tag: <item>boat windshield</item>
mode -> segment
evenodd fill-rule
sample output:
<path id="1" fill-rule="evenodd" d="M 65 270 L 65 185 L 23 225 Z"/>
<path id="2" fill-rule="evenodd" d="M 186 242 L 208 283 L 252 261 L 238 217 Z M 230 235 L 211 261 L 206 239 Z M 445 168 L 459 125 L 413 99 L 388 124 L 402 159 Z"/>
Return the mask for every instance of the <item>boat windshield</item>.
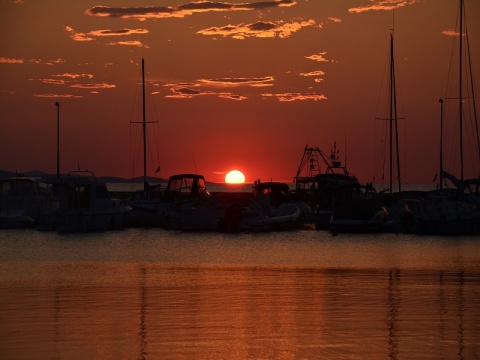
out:
<path id="1" fill-rule="evenodd" d="M 198 195 L 206 191 L 206 186 L 204 178 L 200 177 L 183 177 L 181 178 L 177 178 L 171 179 L 168 188 L 168 192 L 177 192 L 181 193 L 194 195 Z"/>

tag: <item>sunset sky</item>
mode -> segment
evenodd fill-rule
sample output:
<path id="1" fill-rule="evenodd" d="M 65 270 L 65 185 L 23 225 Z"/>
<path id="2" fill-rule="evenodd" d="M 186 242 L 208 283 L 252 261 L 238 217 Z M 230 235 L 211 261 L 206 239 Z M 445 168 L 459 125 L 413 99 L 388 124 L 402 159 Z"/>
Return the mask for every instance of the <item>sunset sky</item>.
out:
<path id="1" fill-rule="evenodd" d="M 363 182 L 388 182 L 388 167 L 381 154 L 382 130 L 387 122 L 380 120 L 388 78 L 390 30 L 394 28 L 399 118 L 403 181 L 409 183 L 431 183 L 439 168 L 440 98 L 448 97 L 450 63 L 457 67 L 452 59 L 458 11 L 458 0 L 256 0 L 198 1 L 180 0 L 94 1 L 0 0 L 1 45 L 0 50 L 0 169 L 21 172 L 35 170 L 56 173 L 57 101 L 60 105 L 60 171 L 66 173 L 79 167 L 93 171 L 98 176 L 112 175 L 128 178 L 142 174 L 141 136 L 142 126 L 133 122 L 141 121 L 141 58 L 145 59 L 147 83 L 148 159 L 148 174 L 164 178 L 177 173 L 196 172 L 203 174 L 207 181 L 222 182 L 228 170 L 237 169 L 244 173 L 248 183 L 259 178 L 263 180 L 292 181 L 306 145 L 320 148 L 328 155 L 335 141 L 350 171 Z M 480 0 L 465 0 L 471 56 L 475 84 L 480 83 Z M 472 145 L 466 142 L 465 177 L 479 176 L 478 161 L 471 167 Z M 457 137 L 447 145 L 446 168 L 455 174 L 456 149 Z M 447 133 L 457 132 L 452 126 Z"/>

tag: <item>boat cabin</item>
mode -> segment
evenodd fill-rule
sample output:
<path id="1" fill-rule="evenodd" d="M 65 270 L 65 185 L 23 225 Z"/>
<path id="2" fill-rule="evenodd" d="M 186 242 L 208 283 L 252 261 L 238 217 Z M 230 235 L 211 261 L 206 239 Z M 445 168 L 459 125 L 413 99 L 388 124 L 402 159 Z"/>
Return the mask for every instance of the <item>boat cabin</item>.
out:
<path id="1" fill-rule="evenodd" d="M 202 196 L 211 196 L 207 189 L 205 180 L 204 176 L 196 174 L 178 174 L 170 177 L 167 187 L 164 193 L 163 200 L 165 202 L 172 202 L 185 199 L 192 198 L 196 198 Z"/>

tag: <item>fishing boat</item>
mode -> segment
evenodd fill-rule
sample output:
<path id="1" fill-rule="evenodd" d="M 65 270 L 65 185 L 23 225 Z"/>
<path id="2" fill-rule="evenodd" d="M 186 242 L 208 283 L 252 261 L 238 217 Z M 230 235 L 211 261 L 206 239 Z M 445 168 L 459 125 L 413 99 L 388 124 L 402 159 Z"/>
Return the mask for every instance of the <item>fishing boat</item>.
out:
<path id="1" fill-rule="evenodd" d="M 20 176 L 16 176 L 0 180 L 0 228 L 17 228 L 32 227 L 36 225 L 41 207 L 41 191 L 38 178 Z"/>
<path id="2" fill-rule="evenodd" d="M 99 180 L 95 177 L 94 173 L 87 170 L 77 170 L 69 172 L 67 176 L 44 179 L 44 181 L 47 185 L 47 189 L 52 195 L 55 200 L 55 206 L 51 209 L 42 211 L 40 215 L 38 229 L 41 230 L 55 230 L 63 232 L 101 231 L 119 229 L 124 226 L 126 214 L 131 211 L 131 207 L 125 204 L 119 199 L 113 199 L 110 194 L 105 183 Z"/>
<path id="3" fill-rule="evenodd" d="M 355 198 L 368 197 L 375 191 L 372 185 L 361 185 L 357 178 L 348 172 L 346 166 L 343 166 L 339 158 L 339 151 L 336 146 L 336 142 L 334 142 L 333 148 L 329 157 L 319 147 L 305 147 L 302 159 L 294 179 L 295 185 L 295 202 L 309 205 L 310 211 L 302 211 L 302 216 L 305 222 L 314 222 L 316 230 L 324 230 L 329 228 L 332 215 L 337 204 L 347 202 Z"/>

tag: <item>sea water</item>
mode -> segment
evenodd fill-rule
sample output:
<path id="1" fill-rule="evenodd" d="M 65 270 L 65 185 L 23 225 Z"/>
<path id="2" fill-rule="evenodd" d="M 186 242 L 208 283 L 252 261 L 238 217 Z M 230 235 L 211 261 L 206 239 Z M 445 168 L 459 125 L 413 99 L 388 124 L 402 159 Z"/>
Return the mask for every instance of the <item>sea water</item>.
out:
<path id="1" fill-rule="evenodd" d="M 282 232 L 229 234 L 211 233 L 188 233 L 158 229 L 127 229 L 102 233 L 62 234 L 32 230 L 0 230 L 0 359 L 389 359 L 480 359 L 480 240 L 476 237 L 425 237 L 389 234 L 333 236 L 323 231 L 305 230 Z"/>

